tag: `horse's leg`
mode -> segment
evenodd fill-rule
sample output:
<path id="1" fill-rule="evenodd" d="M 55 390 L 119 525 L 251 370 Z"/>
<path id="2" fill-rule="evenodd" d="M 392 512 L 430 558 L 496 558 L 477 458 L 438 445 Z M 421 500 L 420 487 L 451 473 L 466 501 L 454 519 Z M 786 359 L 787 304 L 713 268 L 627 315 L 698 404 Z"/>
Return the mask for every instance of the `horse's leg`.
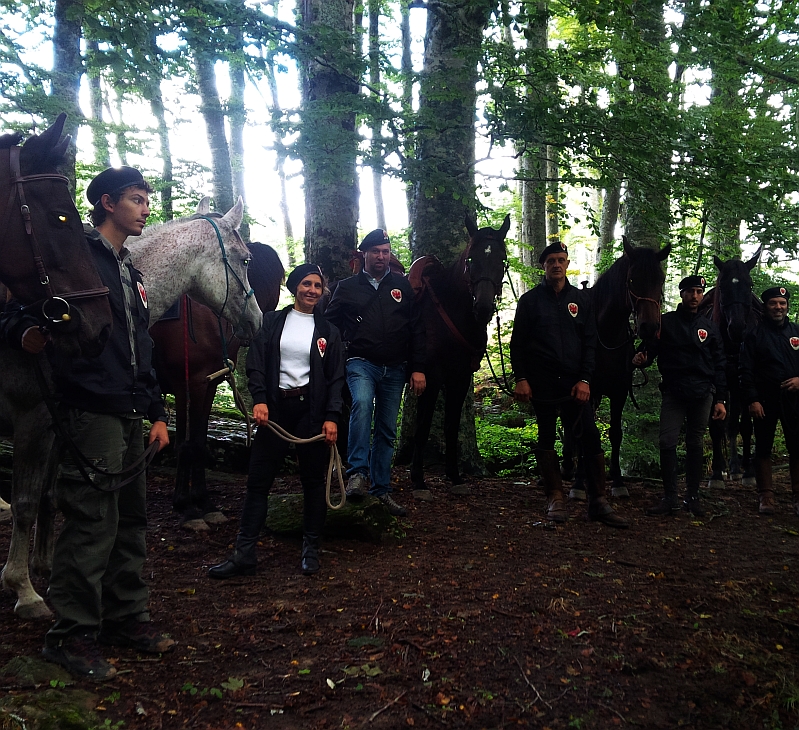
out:
<path id="1" fill-rule="evenodd" d="M 742 478 L 741 465 L 738 451 L 739 415 L 731 408 L 724 421 L 729 455 L 729 471 L 730 479 L 739 480 Z"/>
<path id="2" fill-rule="evenodd" d="M 742 487 L 752 487 L 756 486 L 754 463 L 751 452 L 753 429 L 753 422 L 747 408 L 744 408 L 740 400 L 738 404 L 740 411 L 740 430 L 742 442 L 742 466 L 743 472 Z"/>
<path id="3" fill-rule="evenodd" d="M 11 518 L 11 505 L 1 498 L 0 499 L 0 523 L 8 522 Z"/>
<path id="4" fill-rule="evenodd" d="M 568 481 L 573 481 L 575 478 L 575 447 L 572 424 L 562 423 L 562 457 L 560 469 L 562 479 Z"/>
<path id="5" fill-rule="evenodd" d="M 43 489 L 43 481 L 47 474 L 47 458 L 42 462 L 42 454 L 52 454 L 54 437 L 48 427 L 50 420 L 43 404 L 15 420 L 15 443 L 12 478 L 12 499 L 13 525 L 8 560 L 0 576 L 0 581 L 4 587 L 17 593 L 17 600 L 14 610 L 19 617 L 26 620 L 48 618 L 53 616 L 41 596 L 36 592 L 30 580 L 28 559 L 31 533 L 37 513 Z"/>
<path id="6" fill-rule="evenodd" d="M 576 462 L 573 467 L 573 472 L 574 480 L 569 493 L 569 499 L 574 500 L 583 501 L 587 501 L 586 482 L 586 465 L 584 455 L 579 451 L 576 456 Z M 576 444 L 572 438 L 572 449 Z"/>
<path id="7" fill-rule="evenodd" d="M 412 462 L 411 467 L 411 478 L 416 499 L 429 500 L 432 496 L 424 480 L 424 456 L 429 436 L 437 398 L 442 384 L 436 377 L 428 379 L 426 388 L 422 395 L 418 398 Z"/>
<path id="8" fill-rule="evenodd" d="M 190 430 L 190 440 L 193 445 L 192 453 L 194 460 L 191 467 L 191 486 L 192 502 L 202 514 L 204 521 L 208 524 L 222 524 L 228 521 L 217 505 L 211 499 L 207 489 L 206 472 L 208 450 L 207 445 L 207 439 L 209 420 L 217 385 L 203 383 L 205 395 L 198 408 L 192 408 L 190 414 L 191 421 Z"/>
<path id="9" fill-rule="evenodd" d="M 711 465 L 711 473 L 708 483 L 708 488 L 722 488 L 725 486 L 724 477 L 724 471 L 727 465 L 724 453 L 724 449 L 727 437 L 727 429 L 724 421 L 715 421 L 711 419 L 709 423 L 709 432 L 712 442 L 712 447 L 713 453 Z"/>
<path id="10" fill-rule="evenodd" d="M 62 452 L 57 441 L 47 460 L 46 469 L 44 477 L 42 494 L 40 498 L 35 528 L 33 553 L 31 563 L 31 568 L 35 575 L 49 578 L 51 572 L 55 542 L 55 517 L 57 511 L 55 489 L 59 463 Z"/>
<path id="11" fill-rule="evenodd" d="M 210 529 L 203 519 L 199 511 L 193 510 L 191 486 L 192 443 L 186 439 L 188 422 L 186 410 L 187 406 L 187 401 L 185 389 L 179 388 L 180 392 L 175 394 L 176 429 L 175 440 L 175 449 L 177 464 L 177 469 L 173 499 L 173 510 L 179 514 L 181 527 L 191 531 L 206 531 Z"/>
<path id="12" fill-rule="evenodd" d="M 445 385 L 445 412 L 444 423 L 445 445 L 445 474 L 451 481 L 453 485 L 450 491 L 454 494 L 461 496 L 469 495 L 469 489 L 463 485 L 463 480 L 459 472 L 458 438 L 462 410 L 471 381 L 471 372 L 467 370 L 459 370 L 452 373 Z"/>
<path id="13" fill-rule="evenodd" d="M 612 483 L 612 496 L 617 498 L 624 497 L 629 497 L 629 492 L 622 477 L 620 465 L 620 451 L 623 434 L 622 425 L 622 418 L 623 410 L 627 397 L 627 391 L 610 396 L 611 411 L 610 416 L 609 438 L 611 445 L 611 452 L 610 475 Z"/>

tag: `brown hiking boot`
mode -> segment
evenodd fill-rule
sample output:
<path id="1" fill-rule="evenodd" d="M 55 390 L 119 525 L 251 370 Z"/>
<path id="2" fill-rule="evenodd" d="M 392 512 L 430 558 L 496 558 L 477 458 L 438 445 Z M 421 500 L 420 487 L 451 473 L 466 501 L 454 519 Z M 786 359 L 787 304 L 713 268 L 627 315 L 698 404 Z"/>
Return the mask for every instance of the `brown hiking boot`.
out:
<path id="1" fill-rule="evenodd" d="M 605 497 L 606 488 L 605 473 L 605 461 L 603 452 L 585 459 L 588 475 L 588 492 L 589 496 L 588 513 L 589 520 L 601 522 L 609 526 L 621 529 L 629 528 L 629 522 L 617 514 L 610 505 Z"/>
<path id="2" fill-rule="evenodd" d="M 774 497 L 772 475 L 772 466 L 770 458 L 755 458 L 755 465 L 756 479 L 759 495 L 759 513 L 763 515 L 773 515 L 775 511 Z"/>
<path id="3" fill-rule="evenodd" d="M 61 665 L 72 675 L 78 677 L 84 677 L 97 682 L 110 680 L 117 674 L 117 670 L 105 660 L 101 653 L 96 640 L 91 636 L 86 635 L 64 640 L 56 645 L 50 646 L 46 645 L 42 652 L 42 656 L 48 661 Z"/>
<path id="4" fill-rule="evenodd" d="M 548 500 L 546 518 L 557 523 L 565 523 L 569 516 L 565 506 L 562 489 L 562 477 L 560 471 L 556 452 L 552 450 L 537 450 L 536 456 L 539 472 L 544 482 L 545 490 Z"/>

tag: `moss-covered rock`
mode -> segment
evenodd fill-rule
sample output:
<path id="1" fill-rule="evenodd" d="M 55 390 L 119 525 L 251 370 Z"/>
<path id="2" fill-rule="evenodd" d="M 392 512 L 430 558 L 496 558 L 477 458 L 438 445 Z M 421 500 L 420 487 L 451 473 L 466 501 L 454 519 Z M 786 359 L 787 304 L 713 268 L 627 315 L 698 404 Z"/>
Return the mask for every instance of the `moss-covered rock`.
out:
<path id="1" fill-rule="evenodd" d="M 397 526 L 397 519 L 391 516 L 381 502 L 373 497 L 368 497 L 357 503 L 349 502 L 340 510 L 328 510 L 324 532 L 327 537 L 341 537 L 376 542 L 380 542 L 384 536 Z M 269 495 L 269 513 L 265 525 L 276 535 L 302 535 L 303 496 L 299 494 Z"/>
<path id="2" fill-rule="evenodd" d="M 29 730 L 96 730 L 101 724 L 97 714 L 93 711 L 98 702 L 98 696 L 83 690 L 64 690 L 48 689 L 38 692 L 9 694 L 0 699 L 0 730 L 18 730 L 23 727 Z"/>
<path id="3" fill-rule="evenodd" d="M 21 656 L 14 658 L 0 670 L 0 675 L 13 678 L 16 684 L 23 686 L 30 686 L 45 685 L 53 681 L 66 685 L 74 683 L 70 674 L 60 666 L 37 657 Z"/>

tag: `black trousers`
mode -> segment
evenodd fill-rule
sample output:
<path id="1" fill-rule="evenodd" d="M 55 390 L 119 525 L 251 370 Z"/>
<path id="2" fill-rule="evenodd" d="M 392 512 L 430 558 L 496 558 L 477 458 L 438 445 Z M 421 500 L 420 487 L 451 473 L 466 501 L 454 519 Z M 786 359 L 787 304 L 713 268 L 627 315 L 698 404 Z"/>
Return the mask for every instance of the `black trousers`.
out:
<path id="1" fill-rule="evenodd" d="M 538 427 L 538 448 L 542 450 L 554 450 L 557 436 L 556 427 L 558 415 L 560 416 L 564 432 L 573 434 L 575 445 L 580 444 L 583 456 L 590 457 L 602 452 L 600 435 L 595 422 L 594 412 L 590 402 L 581 405 L 569 395 L 574 384 L 571 380 L 558 379 L 558 383 L 551 383 L 550 387 L 534 389 L 532 403 Z"/>
<path id="2" fill-rule="evenodd" d="M 325 485 L 326 473 L 329 457 L 329 447 L 321 440 L 310 444 L 298 444 L 296 448 L 304 497 L 304 532 L 320 535 L 326 518 Z M 288 442 L 277 436 L 267 426 L 258 426 L 251 451 L 247 485 L 247 490 L 267 497 L 285 459 L 289 446 Z M 307 396 L 286 398 L 281 402 L 280 425 L 293 435 L 302 438 L 309 438 L 318 434 L 310 432 L 310 408 Z"/>
<path id="3" fill-rule="evenodd" d="M 755 439 L 755 458 L 770 458 L 773 446 L 777 422 L 781 422 L 787 450 L 790 456 L 799 456 L 799 394 L 775 391 L 761 395 L 760 402 L 764 411 L 764 419 L 753 419 Z"/>

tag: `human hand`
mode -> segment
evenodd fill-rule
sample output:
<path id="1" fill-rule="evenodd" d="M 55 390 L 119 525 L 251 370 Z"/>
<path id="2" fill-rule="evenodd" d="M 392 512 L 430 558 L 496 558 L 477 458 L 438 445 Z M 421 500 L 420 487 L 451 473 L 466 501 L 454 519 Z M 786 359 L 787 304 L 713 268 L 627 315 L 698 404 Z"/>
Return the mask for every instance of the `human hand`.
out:
<path id="1" fill-rule="evenodd" d="M 795 392 L 799 391 L 799 377 L 794 377 L 787 379 L 781 383 L 781 388 L 789 392 Z"/>
<path id="2" fill-rule="evenodd" d="M 582 381 L 578 381 L 573 387 L 571 391 L 571 395 L 578 403 L 583 404 L 589 400 L 590 396 L 590 386 L 586 383 Z"/>
<path id="3" fill-rule="evenodd" d="M 253 418 L 258 426 L 266 425 L 269 419 L 269 414 L 267 405 L 264 403 L 260 403 L 253 406 Z"/>
<path id="4" fill-rule="evenodd" d="M 426 387 L 426 376 L 420 372 L 412 372 L 410 379 L 410 388 L 417 397 L 423 393 Z"/>
<path id="5" fill-rule="evenodd" d="M 39 354 L 50 339 L 50 334 L 38 327 L 29 327 L 24 332 L 21 339 L 21 343 L 23 351 L 33 354 Z"/>
<path id="6" fill-rule="evenodd" d="M 760 402 L 753 402 L 749 407 L 749 412 L 752 417 L 758 419 L 763 419 L 765 416 L 764 410 Z"/>
<path id="7" fill-rule="evenodd" d="M 645 364 L 647 360 L 647 356 L 645 352 L 636 352 L 632 360 L 632 364 L 636 367 L 641 367 Z"/>
<path id="8" fill-rule="evenodd" d="M 325 443 L 329 446 L 335 444 L 337 440 L 337 423 L 330 421 L 324 421 L 322 428 L 322 432 L 325 436 Z"/>
<path id="9" fill-rule="evenodd" d="M 712 415 L 712 420 L 724 420 L 726 417 L 726 409 L 723 403 L 715 403 Z"/>
<path id="10" fill-rule="evenodd" d="M 169 439 L 167 425 L 164 421 L 157 421 L 151 424 L 148 443 L 151 444 L 155 441 L 159 442 L 158 452 L 160 451 L 169 444 Z"/>
<path id="11" fill-rule="evenodd" d="M 531 389 L 527 380 L 522 380 L 517 382 L 514 392 L 514 396 L 517 401 L 524 403 L 529 402 L 531 398 Z"/>

